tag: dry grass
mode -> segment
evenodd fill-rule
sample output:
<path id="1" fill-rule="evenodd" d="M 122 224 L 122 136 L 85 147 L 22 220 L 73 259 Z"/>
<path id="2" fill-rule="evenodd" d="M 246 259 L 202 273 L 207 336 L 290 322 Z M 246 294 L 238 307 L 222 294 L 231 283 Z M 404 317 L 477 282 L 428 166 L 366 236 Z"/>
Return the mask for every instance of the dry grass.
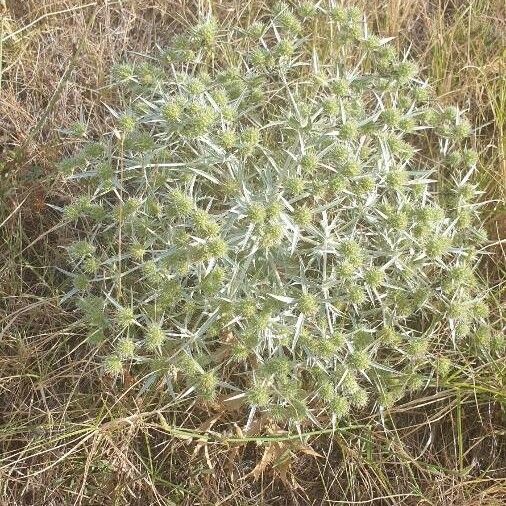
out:
<path id="1" fill-rule="evenodd" d="M 158 0 L 87 1 L 83 0 L 7 0 L 1 12 L 0 184 L 0 505 L 249 505 L 331 504 L 499 506 L 506 503 L 505 392 L 505 364 L 493 363 L 472 369 L 473 383 L 451 382 L 395 408 L 382 419 L 364 418 L 359 425 L 333 434 L 317 432 L 305 434 L 302 441 L 271 426 L 246 436 L 232 422 L 237 416 L 219 404 L 189 415 L 157 389 L 140 395 L 137 377 L 128 376 L 123 384 L 113 384 L 96 374 L 97 362 L 84 343 L 71 313 L 58 306 L 58 278 L 53 267 L 60 262 L 61 235 L 56 214 L 48 204 L 58 204 L 67 197 L 54 175 L 55 161 L 69 148 L 57 130 L 85 117 L 93 133 L 104 122 L 102 103 L 115 100 L 104 87 L 111 64 L 137 52 L 144 53 L 163 42 L 201 7 L 196 1 Z M 381 34 L 396 36 L 399 48 L 410 49 L 423 62 L 425 75 L 434 83 L 443 100 L 465 106 L 478 129 L 473 139 L 481 156 L 480 181 L 491 201 L 487 208 L 488 227 L 496 242 L 484 271 L 495 288 L 497 325 L 504 325 L 501 303 L 506 269 L 503 243 L 506 232 L 504 201 L 506 193 L 506 81 L 504 1 L 498 0 L 357 0 Z M 261 1 L 208 1 L 219 15 L 249 14 Z"/>

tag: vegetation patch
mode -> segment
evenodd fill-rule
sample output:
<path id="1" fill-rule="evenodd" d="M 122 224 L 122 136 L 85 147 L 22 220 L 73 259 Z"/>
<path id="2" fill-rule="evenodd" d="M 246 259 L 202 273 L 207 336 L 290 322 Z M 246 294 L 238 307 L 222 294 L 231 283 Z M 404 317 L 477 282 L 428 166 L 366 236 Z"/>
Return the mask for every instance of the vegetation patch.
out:
<path id="1" fill-rule="evenodd" d="M 174 39 L 170 48 L 146 62 L 116 65 L 112 79 L 123 104 L 123 110 L 108 109 L 114 126 L 58 166 L 68 180 L 76 183 L 74 200 L 61 210 L 64 221 L 79 232 L 80 239 L 67 247 L 73 285 L 64 298 L 78 308 L 91 345 L 98 347 L 105 373 L 119 378 L 130 366 L 146 373 L 143 389 L 161 381 L 172 396 L 206 404 L 241 401 L 250 423 L 260 413 L 278 423 L 332 426 L 355 410 L 383 411 L 408 393 L 446 380 L 462 358 L 488 362 L 505 349 L 502 336 L 489 325 L 488 288 L 475 272 L 487 237 L 478 215 L 480 191 L 472 182 L 478 155 L 467 143 L 472 127 L 459 107 L 438 107 L 428 84 L 418 76 L 417 65 L 369 30 L 360 11 L 354 8 L 324 8 L 305 1 L 296 10 L 280 2 L 246 28 L 209 17 Z"/>

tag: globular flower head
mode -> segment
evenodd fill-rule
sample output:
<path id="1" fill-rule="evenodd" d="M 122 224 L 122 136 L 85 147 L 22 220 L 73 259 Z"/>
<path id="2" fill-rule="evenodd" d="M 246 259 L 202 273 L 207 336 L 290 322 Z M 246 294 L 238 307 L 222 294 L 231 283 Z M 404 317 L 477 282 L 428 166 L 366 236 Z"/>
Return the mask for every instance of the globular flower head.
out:
<path id="1" fill-rule="evenodd" d="M 390 326 L 386 326 L 380 331 L 379 336 L 381 342 L 388 346 L 399 346 L 403 340 L 399 334 L 394 328 Z"/>
<path id="2" fill-rule="evenodd" d="M 135 315 L 132 307 L 121 307 L 117 309 L 115 318 L 117 322 L 120 327 L 128 327 L 134 325 L 136 321 Z"/>
<path id="3" fill-rule="evenodd" d="M 156 350 L 160 348 L 164 343 L 166 339 L 166 335 L 161 325 L 154 323 L 150 323 L 146 329 L 145 334 L 145 345 L 148 350 Z"/>
<path id="4" fill-rule="evenodd" d="M 78 292 L 83 292 L 87 290 L 90 286 L 91 281 L 90 280 L 89 276 L 84 273 L 80 273 L 75 276 L 73 281 L 74 287 Z"/>
<path id="5" fill-rule="evenodd" d="M 302 314 L 310 316 L 316 314 L 318 311 L 319 305 L 316 296 L 312 294 L 306 293 L 307 294 L 302 294 L 299 298 L 297 305 L 299 310 Z"/>
<path id="6" fill-rule="evenodd" d="M 313 218 L 314 212 L 308 205 L 303 205 L 296 208 L 293 215 L 295 223 L 301 226 L 306 226 L 310 224 Z"/>
<path id="7" fill-rule="evenodd" d="M 359 371 L 365 371 L 371 367 L 371 358 L 368 351 L 364 350 L 357 350 L 351 355 L 350 360 L 350 365 Z"/>
<path id="8" fill-rule="evenodd" d="M 253 224 L 258 225 L 262 224 L 265 222 L 267 215 L 267 211 L 264 205 L 254 202 L 249 206 L 247 211 L 247 215 L 249 219 Z"/>
<path id="9" fill-rule="evenodd" d="M 249 403 L 253 406 L 264 407 L 268 405 L 270 401 L 270 394 L 269 390 L 266 386 L 261 384 L 258 384 L 251 387 L 247 393 L 247 398 Z"/>
<path id="10" fill-rule="evenodd" d="M 78 260 L 89 256 L 95 254 L 96 248 L 94 244 L 90 242 L 86 241 L 77 241 L 70 245 L 67 250 L 70 258 L 74 260 Z"/>
<path id="11" fill-rule="evenodd" d="M 206 245 L 206 252 L 210 258 L 218 258 L 216 259 L 222 258 L 226 256 L 229 249 L 229 247 L 226 241 L 220 237 L 214 237 L 208 241 Z"/>
<path id="12" fill-rule="evenodd" d="M 315 151 L 310 151 L 306 153 L 301 157 L 300 164 L 304 172 L 311 173 L 317 168 L 318 164 L 318 158 L 314 152 Z"/>
<path id="13" fill-rule="evenodd" d="M 123 363 L 120 357 L 116 355 L 112 355 L 105 358 L 103 365 L 104 371 L 108 375 L 115 377 L 120 376 L 123 372 Z"/>
<path id="14" fill-rule="evenodd" d="M 394 169 L 389 171 L 385 179 L 387 187 L 396 190 L 400 190 L 407 183 L 408 179 L 408 174 L 405 170 L 401 169 Z"/>
<path id="15" fill-rule="evenodd" d="M 339 419 L 344 418 L 349 414 L 350 408 L 350 403 L 346 397 L 336 395 L 330 401 L 330 412 L 334 415 Z"/>
<path id="16" fill-rule="evenodd" d="M 282 241 L 284 233 L 283 228 L 278 224 L 267 224 L 263 229 L 261 241 L 261 246 L 268 249 L 279 245 Z"/>
<path id="17" fill-rule="evenodd" d="M 218 25 L 214 17 L 202 22 L 193 28 L 193 40 L 196 46 L 201 45 L 205 47 L 209 47 L 215 44 L 218 31 Z"/>
<path id="18" fill-rule="evenodd" d="M 285 188 L 290 195 L 297 196 L 303 193 L 307 185 L 306 180 L 300 177 L 292 177 L 287 180 L 285 184 Z"/>
<path id="19" fill-rule="evenodd" d="M 357 266 L 362 264 L 364 254 L 363 250 L 359 243 L 354 239 L 345 239 L 339 246 L 339 250 L 344 260 L 351 264 Z"/>
<path id="20" fill-rule="evenodd" d="M 365 272 L 364 277 L 365 283 L 372 288 L 377 288 L 381 286 L 385 278 L 385 274 L 383 270 L 379 268 L 371 268 Z"/>
<path id="21" fill-rule="evenodd" d="M 216 397 L 219 380 L 214 371 L 208 371 L 199 375 L 195 384 L 195 388 L 198 394 L 203 400 L 208 401 L 213 401 Z"/>
<path id="22" fill-rule="evenodd" d="M 347 299 L 353 304 L 360 305 L 366 301 L 366 292 L 361 286 L 357 285 L 353 285 L 348 288 L 346 295 Z"/>
<path id="23" fill-rule="evenodd" d="M 262 35 L 264 32 L 266 28 L 263 22 L 259 21 L 256 21 L 250 25 L 247 30 L 247 32 L 248 36 L 254 39 L 259 39 Z"/>
<path id="24" fill-rule="evenodd" d="M 369 396 L 368 391 L 363 388 L 359 387 L 352 392 L 349 397 L 351 405 L 352 405 L 358 409 L 364 409 L 367 405 L 369 400 Z"/>
<path id="25" fill-rule="evenodd" d="M 115 346 L 115 350 L 117 355 L 120 359 L 131 359 L 135 356 L 136 348 L 136 344 L 134 340 L 128 337 L 125 337 L 118 340 Z"/>
<path id="26" fill-rule="evenodd" d="M 434 259 L 442 258 L 444 255 L 448 254 L 452 245 L 451 239 L 446 236 L 438 236 L 430 238 L 426 245 L 426 251 L 429 258 Z"/>

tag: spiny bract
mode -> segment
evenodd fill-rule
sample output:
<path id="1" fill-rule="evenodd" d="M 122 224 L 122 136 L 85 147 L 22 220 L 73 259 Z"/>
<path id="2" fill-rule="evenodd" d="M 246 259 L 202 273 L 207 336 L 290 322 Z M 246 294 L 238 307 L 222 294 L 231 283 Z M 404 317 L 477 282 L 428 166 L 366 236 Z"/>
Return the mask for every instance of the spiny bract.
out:
<path id="1" fill-rule="evenodd" d="M 177 38 L 158 63 L 124 64 L 114 68 L 114 83 L 124 104 L 113 129 L 60 166 L 82 191 L 64 210 L 64 219 L 81 230 L 84 238 L 68 248 L 75 282 L 69 296 L 78 302 L 92 344 L 99 344 L 106 372 L 117 376 L 129 363 L 151 368 L 149 383 L 160 378 L 173 396 L 196 395 L 205 403 L 232 396 L 277 421 L 328 424 L 365 407 L 388 406 L 415 388 L 422 388 L 434 377 L 450 373 L 457 352 L 489 353 L 492 347 L 484 289 L 475 273 L 479 243 L 486 239 L 477 212 L 479 191 L 469 182 L 478 158 L 465 141 L 471 127 L 459 108 L 433 106 L 429 86 L 418 77 L 416 65 L 397 54 L 387 41 L 370 34 L 356 9 L 328 8 L 306 2 L 300 10 L 281 3 L 247 27 L 231 27 L 210 17 Z M 426 149 L 427 138 L 440 150 Z"/>

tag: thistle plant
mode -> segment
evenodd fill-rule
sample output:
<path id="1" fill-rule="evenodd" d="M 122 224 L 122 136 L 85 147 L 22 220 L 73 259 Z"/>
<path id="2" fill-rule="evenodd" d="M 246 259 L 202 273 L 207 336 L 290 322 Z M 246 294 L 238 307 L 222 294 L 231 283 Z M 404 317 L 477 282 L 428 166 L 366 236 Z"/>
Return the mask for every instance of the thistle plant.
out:
<path id="1" fill-rule="evenodd" d="M 388 41 L 369 33 L 362 15 L 353 8 L 324 7 L 322 3 L 303 2 L 299 8 L 280 2 L 248 26 L 233 26 L 210 17 L 175 37 L 171 46 L 148 62 L 115 66 L 112 79 L 122 105 L 116 110 L 110 106 L 112 129 L 59 164 L 67 180 L 77 183 L 75 197 L 63 210 L 63 219 L 83 236 L 68 248 L 74 286 L 67 295 L 78 308 L 91 345 L 98 346 L 106 372 L 117 377 L 128 367 L 147 368 L 149 381 L 162 380 L 173 397 L 189 396 L 211 404 L 217 397 L 243 399 L 246 413 L 262 413 L 280 422 L 329 424 L 360 410 L 388 407 L 408 393 L 450 373 L 460 352 L 485 357 L 497 351 L 486 302 L 487 289 L 476 274 L 480 245 L 487 239 L 478 214 L 480 191 L 472 182 L 477 160 L 468 138 L 472 130 L 461 109 L 436 105 L 429 85 L 418 76 L 417 65 L 395 51 Z M 427 138 L 439 149 L 427 149 Z"/>

